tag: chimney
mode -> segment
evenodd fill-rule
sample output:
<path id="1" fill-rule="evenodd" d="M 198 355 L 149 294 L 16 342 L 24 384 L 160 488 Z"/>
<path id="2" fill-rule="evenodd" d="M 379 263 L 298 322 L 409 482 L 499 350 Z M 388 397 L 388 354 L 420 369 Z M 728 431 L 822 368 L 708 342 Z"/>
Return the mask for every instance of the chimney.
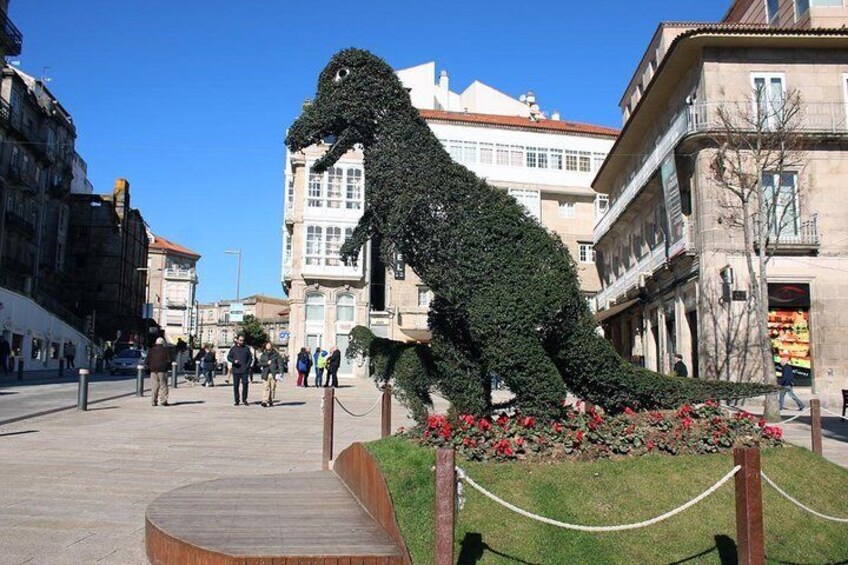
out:
<path id="1" fill-rule="evenodd" d="M 449 104 L 449 77 L 446 70 L 442 70 L 440 73 L 438 88 L 437 99 L 443 110 L 450 111 Z"/>
<path id="2" fill-rule="evenodd" d="M 551 120 L 558 121 L 560 121 L 561 117 L 559 112 L 557 111 L 559 110 L 554 110 L 552 114 L 551 115 Z"/>
<path id="3" fill-rule="evenodd" d="M 113 204 L 115 212 L 119 219 L 123 221 L 125 217 L 126 213 L 130 206 L 130 195 L 129 191 L 130 185 L 126 179 L 118 178 L 115 182 L 113 192 Z"/>

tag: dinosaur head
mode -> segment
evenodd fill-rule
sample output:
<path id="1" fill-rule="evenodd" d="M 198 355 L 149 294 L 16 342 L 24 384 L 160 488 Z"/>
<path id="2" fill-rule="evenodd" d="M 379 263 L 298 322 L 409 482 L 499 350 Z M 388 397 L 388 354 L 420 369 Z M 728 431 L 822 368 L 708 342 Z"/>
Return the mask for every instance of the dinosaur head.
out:
<path id="1" fill-rule="evenodd" d="M 409 98 L 393 70 L 386 62 L 367 51 L 359 49 L 345 49 L 334 55 L 319 77 L 317 94 L 312 104 L 307 106 L 289 130 L 286 143 L 292 151 L 297 151 L 328 138 L 334 139 L 332 146 L 313 166 L 314 172 L 322 172 L 333 165 L 343 154 L 358 144 L 368 145 L 373 138 L 379 121 L 400 100 L 409 106 Z"/>

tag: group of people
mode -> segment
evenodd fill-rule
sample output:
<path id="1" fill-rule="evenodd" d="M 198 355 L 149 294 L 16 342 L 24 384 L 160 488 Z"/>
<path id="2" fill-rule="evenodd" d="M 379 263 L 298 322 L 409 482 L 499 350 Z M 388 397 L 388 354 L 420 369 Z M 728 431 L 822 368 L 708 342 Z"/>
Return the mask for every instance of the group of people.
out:
<path id="1" fill-rule="evenodd" d="M 303 346 L 297 356 L 296 367 L 298 375 L 297 386 L 308 387 L 308 379 L 313 366 L 315 371 L 315 387 L 338 387 L 338 371 L 341 365 L 341 352 L 333 345 L 329 350 L 323 350 L 318 346 L 313 354 L 309 349 Z"/>
<path id="2" fill-rule="evenodd" d="M 255 357 L 251 348 L 246 345 L 244 335 L 239 335 L 227 354 L 228 375 L 232 379 L 234 406 L 249 406 L 248 396 L 249 384 L 252 380 L 254 360 L 258 365 L 264 385 L 261 404 L 264 408 L 272 406 L 275 400 L 277 380 L 281 380 L 287 371 L 288 358 L 277 351 L 271 342 L 267 342 L 259 355 Z M 169 406 L 167 376 L 171 366 L 172 354 L 166 345 L 164 339 L 159 337 L 147 353 L 146 362 L 151 375 L 152 385 L 152 406 Z M 200 366 L 200 370 L 204 377 L 203 386 L 213 387 L 215 374 L 217 369 L 217 358 L 213 345 L 205 344 L 193 358 Z"/>

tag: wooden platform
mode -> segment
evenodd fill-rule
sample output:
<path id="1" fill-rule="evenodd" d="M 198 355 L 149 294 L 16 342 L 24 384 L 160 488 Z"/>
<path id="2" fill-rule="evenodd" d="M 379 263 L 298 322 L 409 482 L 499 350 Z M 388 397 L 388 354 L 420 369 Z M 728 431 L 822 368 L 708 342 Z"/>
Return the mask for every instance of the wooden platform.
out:
<path id="1" fill-rule="evenodd" d="M 198 483 L 177 489 L 159 497 L 150 504 L 146 513 L 146 548 L 148 557 L 154 565 L 185 564 L 226 565 L 403 565 L 403 551 L 363 508 L 334 472 L 317 472 L 229 478 Z"/>

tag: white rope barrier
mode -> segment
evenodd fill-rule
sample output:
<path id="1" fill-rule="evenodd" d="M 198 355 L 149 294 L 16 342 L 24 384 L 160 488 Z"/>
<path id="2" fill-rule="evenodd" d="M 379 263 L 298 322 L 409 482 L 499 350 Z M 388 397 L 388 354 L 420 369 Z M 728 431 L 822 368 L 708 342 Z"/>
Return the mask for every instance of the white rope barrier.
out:
<path id="1" fill-rule="evenodd" d="M 793 417 L 782 420 L 778 422 L 770 423 L 768 425 L 781 425 L 785 424 L 790 423 L 803 416 L 811 409 L 807 406 Z M 722 405 L 720 406 L 730 413 L 750 413 L 745 410 L 733 407 Z M 757 416 L 753 414 L 751 415 Z"/>
<path id="2" fill-rule="evenodd" d="M 377 399 L 377 400 L 373 406 L 366 411 L 358 414 L 351 411 L 342 404 L 338 397 L 334 397 L 335 401 L 341 409 L 353 417 L 363 417 L 371 413 L 382 401 L 382 396 Z"/>
<path id="3" fill-rule="evenodd" d="M 780 422 L 776 422 L 776 424 L 780 425 L 789 423 L 799 418 L 804 415 L 810 410 L 809 406 L 807 406 L 797 414 L 794 416 L 785 420 L 781 420 Z"/>
<path id="4" fill-rule="evenodd" d="M 608 526 L 591 526 L 571 524 L 540 516 L 524 510 L 505 501 L 485 489 L 472 480 L 460 467 L 456 468 L 457 476 L 483 495 L 518 514 L 537 521 L 565 529 L 590 532 L 612 532 L 636 529 L 652 525 L 667 519 L 695 505 L 712 494 L 728 481 L 740 470 L 741 466 L 737 465 L 721 479 L 701 494 L 683 505 L 654 518 L 637 523 Z"/>
<path id="5" fill-rule="evenodd" d="M 761 471 L 762 478 L 773 488 L 785 498 L 802 509 L 818 517 L 831 521 L 842 523 L 848 523 L 848 518 L 839 518 L 826 515 L 816 511 L 806 506 L 791 496 L 781 489 L 768 477 Z"/>
<path id="6" fill-rule="evenodd" d="M 821 408 L 821 411 L 825 412 L 832 415 L 842 419 L 843 420 L 848 421 L 848 417 L 842 416 L 842 415 L 835 412 L 829 410 L 825 408 Z"/>

